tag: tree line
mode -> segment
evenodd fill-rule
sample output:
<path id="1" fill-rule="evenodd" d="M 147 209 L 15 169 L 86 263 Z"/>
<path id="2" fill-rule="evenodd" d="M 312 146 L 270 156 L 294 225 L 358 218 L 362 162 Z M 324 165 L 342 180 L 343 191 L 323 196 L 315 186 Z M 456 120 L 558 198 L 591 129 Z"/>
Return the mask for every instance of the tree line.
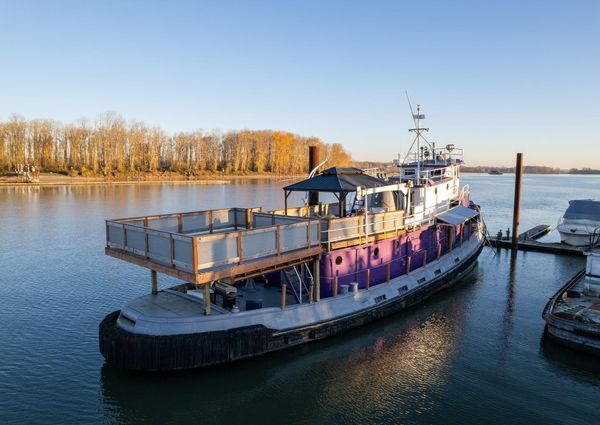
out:
<path id="1" fill-rule="evenodd" d="M 329 158 L 328 164 L 343 166 L 350 164 L 351 157 L 340 144 L 327 144 L 315 137 L 305 137 L 284 131 L 264 130 L 244 130 L 222 133 L 218 131 L 207 132 L 200 130 L 170 134 L 158 127 L 151 127 L 137 121 L 126 121 L 120 114 L 106 113 L 94 122 L 84 119 L 64 125 L 57 121 L 41 119 L 28 120 L 16 115 L 0 124 L 0 171 L 7 172 L 13 171 L 19 164 L 33 165 L 44 171 L 60 172 L 69 174 L 115 176 L 123 174 L 174 172 L 189 175 L 210 174 L 220 172 L 231 174 L 264 173 L 287 174 L 306 174 L 308 170 L 308 145 L 318 145 L 320 158 Z"/>

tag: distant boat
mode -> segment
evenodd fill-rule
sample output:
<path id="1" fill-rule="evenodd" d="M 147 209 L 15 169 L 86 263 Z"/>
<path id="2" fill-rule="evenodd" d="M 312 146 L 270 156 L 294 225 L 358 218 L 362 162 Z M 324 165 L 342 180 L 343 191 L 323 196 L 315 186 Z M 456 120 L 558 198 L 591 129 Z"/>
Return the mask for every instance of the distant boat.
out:
<path id="1" fill-rule="evenodd" d="M 586 200 L 573 200 L 569 201 L 569 206 L 562 217 L 559 221 L 557 228 L 563 243 L 574 246 L 587 247 L 597 246 L 600 241 L 600 201 L 588 199 Z"/>
<path id="2" fill-rule="evenodd" d="M 491 175 L 502 175 L 503 173 L 501 171 L 497 170 L 490 170 L 488 174 Z"/>
<path id="3" fill-rule="evenodd" d="M 600 355 L 600 276 L 600 251 L 596 250 L 587 254 L 587 267 L 576 275 L 551 298 L 544 309 L 543 318 L 547 322 L 546 335 L 551 339 L 563 345 L 592 354 Z"/>

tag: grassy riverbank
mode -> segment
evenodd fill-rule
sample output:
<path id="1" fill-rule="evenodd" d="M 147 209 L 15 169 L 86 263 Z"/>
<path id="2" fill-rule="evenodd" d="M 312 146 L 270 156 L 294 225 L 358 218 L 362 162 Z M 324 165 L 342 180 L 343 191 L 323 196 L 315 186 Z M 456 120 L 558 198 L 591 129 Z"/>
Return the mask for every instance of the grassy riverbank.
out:
<path id="1" fill-rule="evenodd" d="M 0 175 L 0 187 L 15 186 L 36 186 L 69 185 L 110 184 L 137 184 L 160 183 L 185 184 L 226 184 L 233 180 L 248 179 L 260 179 L 291 180 L 303 177 L 301 176 L 284 176 L 276 174 L 255 174 L 237 175 L 223 174 L 188 176 L 176 173 L 150 174 L 105 176 L 72 176 L 56 173 L 39 173 L 39 182 L 33 183 L 27 183 L 21 178 L 15 174 L 10 174 Z"/>

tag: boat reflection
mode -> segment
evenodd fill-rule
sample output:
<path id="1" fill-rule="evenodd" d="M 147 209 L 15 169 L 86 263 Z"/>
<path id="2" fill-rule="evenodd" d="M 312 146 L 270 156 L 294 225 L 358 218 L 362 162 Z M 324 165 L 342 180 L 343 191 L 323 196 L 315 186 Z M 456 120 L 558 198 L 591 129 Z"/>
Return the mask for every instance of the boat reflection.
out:
<path id="1" fill-rule="evenodd" d="M 580 382 L 600 387 L 600 364 L 597 357 L 568 348 L 554 342 L 547 337 L 545 332 L 540 340 L 540 351 L 541 357 L 549 363 L 553 372 L 571 378 L 573 378 Z"/>
<path id="2" fill-rule="evenodd" d="M 267 422 L 283 419 L 295 402 L 314 407 L 303 409 L 294 408 L 295 421 L 311 423 L 321 419 L 318 406 L 328 406 L 329 412 L 357 404 L 359 396 L 362 411 L 380 412 L 387 407 L 385 403 L 406 403 L 407 409 L 424 411 L 433 408 L 432 391 L 446 383 L 448 370 L 460 339 L 468 306 L 469 295 L 476 280 L 473 273 L 458 287 L 435 298 L 428 303 L 340 336 L 246 361 L 212 368 L 181 372 L 156 374 L 126 372 L 105 364 L 101 369 L 102 401 L 109 416 L 107 422 L 157 422 L 173 420 L 164 405 L 169 405 L 184 418 L 196 418 L 203 423 L 218 423 L 255 420 Z M 382 399 L 381 394 L 394 394 L 394 398 Z"/>

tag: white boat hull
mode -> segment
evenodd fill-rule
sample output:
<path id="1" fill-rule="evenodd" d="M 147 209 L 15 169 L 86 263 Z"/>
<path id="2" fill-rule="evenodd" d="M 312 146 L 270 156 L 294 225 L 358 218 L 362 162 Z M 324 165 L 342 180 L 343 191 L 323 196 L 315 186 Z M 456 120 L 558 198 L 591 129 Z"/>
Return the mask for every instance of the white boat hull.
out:
<path id="1" fill-rule="evenodd" d="M 590 234 L 586 233 L 575 233 L 559 231 L 560 236 L 561 238 L 561 242 L 573 246 L 582 247 L 586 247 L 590 245 Z"/>
<path id="2" fill-rule="evenodd" d="M 600 222 L 587 220 L 574 220 L 562 219 L 557 226 L 557 230 L 559 233 L 561 238 L 561 242 L 572 246 L 583 247 L 587 247 L 591 245 L 597 245 L 600 240 Z"/>

